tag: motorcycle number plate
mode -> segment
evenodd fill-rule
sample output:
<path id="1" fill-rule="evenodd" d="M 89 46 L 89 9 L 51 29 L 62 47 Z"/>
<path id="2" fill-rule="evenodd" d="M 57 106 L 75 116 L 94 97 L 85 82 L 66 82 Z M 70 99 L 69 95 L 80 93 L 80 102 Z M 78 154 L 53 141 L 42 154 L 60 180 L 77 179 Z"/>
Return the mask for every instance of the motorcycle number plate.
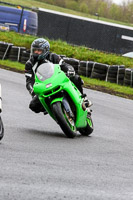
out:
<path id="1" fill-rule="evenodd" d="M 46 85 L 46 88 L 48 88 L 52 86 L 52 83 L 50 83 Z"/>

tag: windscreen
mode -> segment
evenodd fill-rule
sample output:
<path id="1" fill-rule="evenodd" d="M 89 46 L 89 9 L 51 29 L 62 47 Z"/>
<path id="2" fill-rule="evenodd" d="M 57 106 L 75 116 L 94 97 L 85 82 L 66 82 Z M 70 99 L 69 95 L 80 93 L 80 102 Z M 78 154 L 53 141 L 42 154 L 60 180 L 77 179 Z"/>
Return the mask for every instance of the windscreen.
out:
<path id="1" fill-rule="evenodd" d="M 43 63 L 45 64 L 41 64 L 38 68 L 36 74 L 38 78 L 40 81 L 44 81 L 49 78 L 54 74 L 54 65 L 51 63 Z"/>

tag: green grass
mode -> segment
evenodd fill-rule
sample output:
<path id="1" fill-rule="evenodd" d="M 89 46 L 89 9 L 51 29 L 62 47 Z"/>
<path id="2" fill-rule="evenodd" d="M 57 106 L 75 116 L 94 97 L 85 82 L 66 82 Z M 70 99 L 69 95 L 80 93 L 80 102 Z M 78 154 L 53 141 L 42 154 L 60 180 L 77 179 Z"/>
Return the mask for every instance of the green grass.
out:
<path id="1" fill-rule="evenodd" d="M 81 77 L 84 81 L 85 87 L 89 87 L 90 88 L 95 89 L 106 92 L 112 94 L 123 97 L 133 99 L 133 88 L 126 86 L 119 85 L 114 83 L 107 82 L 96 79 L 93 79 L 81 76 Z"/>
<path id="2" fill-rule="evenodd" d="M 82 46 L 74 46 L 66 43 L 66 42 L 59 40 L 50 40 L 47 38 L 50 43 L 51 51 L 56 53 L 60 55 L 65 55 L 68 57 L 70 57 L 75 58 L 81 60 L 99 62 L 97 63 L 102 63 L 110 65 L 125 65 L 126 68 L 131 67 L 129 68 L 133 68 L 133 59 L 120 56 L 121 55 L 111 54 L 107 53 L 96 50 L 92 50 L 86 47 Z M 28 35 L 24 35 L 13 32 L 0 32 L 0 41 L 3 41 L 8 43 L 12 43 L 17 46 L 22 46 L 28 48 L 26 49 L 30 49 L 30 46 L 33 40 L 38 37 Z"/>
<path id="3" fill-rule="evenodd" d="M 22 46 L 27 48 L 28 49 L 29 49 L 32 42 L 36 37 L 34 36 L 28 35 L 24 35 L 13 32 L 0 32 L 0 41 L 7 42 L 7 43 L 11 43 L 16 46 Z"/>
<path id="4" fill-rule="evenodd" d="M 9 69 L 10 71 L 10 69 L 14 71 L 24 72 L 25 65 L 18 62 L 16 62 L 8 60 L 0 60 L 0 65 L 2 68 Z"/>

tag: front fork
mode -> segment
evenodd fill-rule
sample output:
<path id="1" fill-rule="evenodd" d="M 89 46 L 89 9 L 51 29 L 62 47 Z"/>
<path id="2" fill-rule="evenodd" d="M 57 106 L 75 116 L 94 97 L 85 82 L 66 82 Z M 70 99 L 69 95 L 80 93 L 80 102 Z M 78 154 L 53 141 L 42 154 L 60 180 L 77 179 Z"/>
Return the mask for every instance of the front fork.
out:
<path id="1" fill-rule="evenodd" d="M 65 96 L 62 101 L 62 103 L 67 113 L 68 113 L 72 112 L 69 104 Z"/>

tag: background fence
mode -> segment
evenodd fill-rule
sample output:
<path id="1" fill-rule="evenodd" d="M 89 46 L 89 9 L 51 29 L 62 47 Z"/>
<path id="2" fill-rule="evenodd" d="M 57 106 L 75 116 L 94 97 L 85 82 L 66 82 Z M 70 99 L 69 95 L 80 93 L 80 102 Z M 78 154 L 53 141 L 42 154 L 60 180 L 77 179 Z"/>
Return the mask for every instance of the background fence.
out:
<path id="1" fill-rule="evenodd" d="M 76 45 L 83 45 L 93 49 L 96 49 L 108 52 L 122 54 L 132 51 L 133 51 L 133 27 L 124 26 L 117 24 L 109 23 L 98 20 L 95 20 L 76 16 L 58 12 L 40 8 L 38 12 L 38 36 L 48 37 L 50 39 L 60 39 L 67 42 L 68 43 Z"/>

